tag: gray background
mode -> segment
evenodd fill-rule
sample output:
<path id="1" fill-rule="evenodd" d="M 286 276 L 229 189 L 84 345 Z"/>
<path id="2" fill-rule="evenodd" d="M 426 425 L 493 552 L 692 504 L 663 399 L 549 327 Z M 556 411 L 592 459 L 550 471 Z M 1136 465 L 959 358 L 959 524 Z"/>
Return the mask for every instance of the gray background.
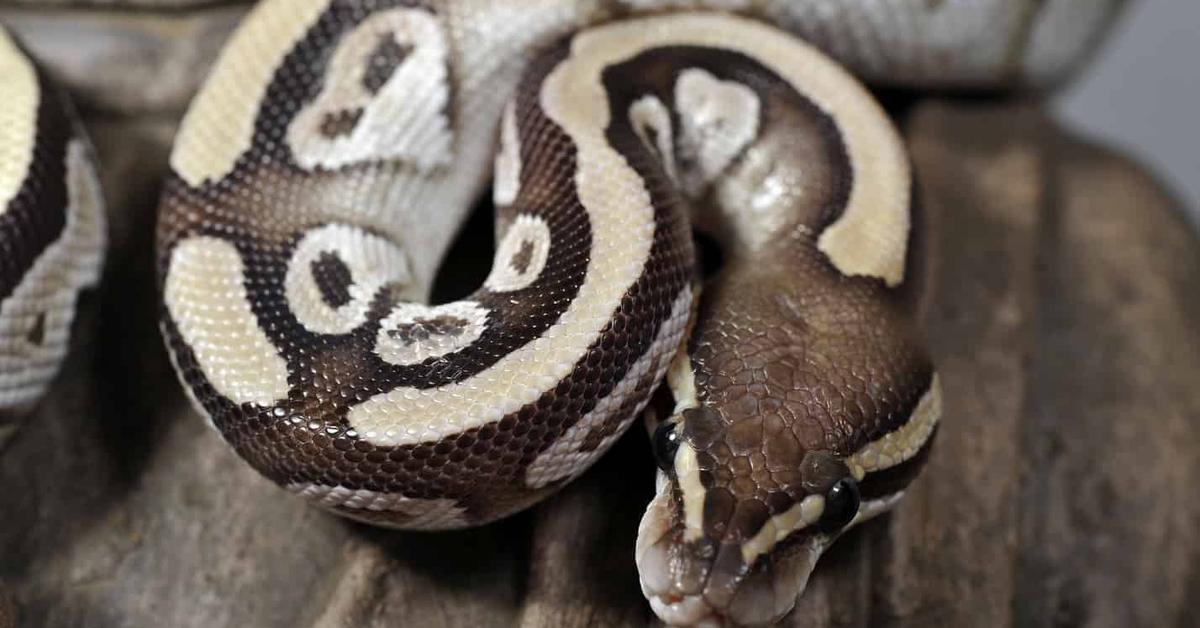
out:
<path id="1" fill-rule="evenodd" d="M 1108 40 L 1082 76 L 1059 95 L 1055 107 L 1061 118 L 1072 128 L 1137 157 L 1159 176 L 1189 209 L 1194 224 L 1200 225 L 1200 47 L 1200 0 L 1133 0 L 1116 24 Z"/>

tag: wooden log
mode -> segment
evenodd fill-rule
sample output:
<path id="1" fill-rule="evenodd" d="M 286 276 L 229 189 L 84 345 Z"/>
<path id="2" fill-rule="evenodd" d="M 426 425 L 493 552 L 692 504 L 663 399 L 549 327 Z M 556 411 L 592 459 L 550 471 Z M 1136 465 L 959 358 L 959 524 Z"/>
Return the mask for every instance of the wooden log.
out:
<path id="1" fill-rule="evenodd" d="M 902 119 L 914 155 L 934 273 L 925 321 L 944 379 L 947 415 L 928 469 L 896 512 L 849 532 L 823 559 L 798 609 L 784 623 L 793 626 L 1185 626 L 1200 609 L 1200 498 L 1192 483 L 1200 473 L 1200 331 L 1200 244 L 1153 181 L 1127 161 L 1067 137 L 1032 106 L 934 103 L 918 105 Z M 412 534 L 371 529 L 319 512 L 274 487 L 244 466 L 186 404 L 157 336 L 151 257 L 154 210 L 174 122 L 132 121 L 105 115 L 90 120 L 110 207 L 114 244 L 102 289 L 88 299 L 69 362 L 49 395 L 0 456 L 0 570 L 21 626 L 529 626 L 640 626 L 653 620 L 638 590 L 632 556 L 637 521 L 651 491 L 653 468 L 643 432 L 635 429 L 586 477 L 539 507 L 488 527 L 445 534 Z"/>

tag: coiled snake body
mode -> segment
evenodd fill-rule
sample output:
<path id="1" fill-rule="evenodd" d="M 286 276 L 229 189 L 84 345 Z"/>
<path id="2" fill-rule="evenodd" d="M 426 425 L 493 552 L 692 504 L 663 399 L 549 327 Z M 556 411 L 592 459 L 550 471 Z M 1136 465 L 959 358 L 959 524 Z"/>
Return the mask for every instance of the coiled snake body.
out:
<path id="1" fill-rule="evenodd" d="M 0 445 L 42 395 L 67 352 L 69 337 L 79 291 L 97 282 L 105 238 L 102 201 L 90 150 L 63 95 L 49 83 L 44 73 L 31 62 L 4 29 L 0 27 Z"/>
<path id="2" fill-rule="evenodd" d="M 1089 20 L 1088 3 L 993 0 L 974 3 L 892 2 L 536 2 L 269 0 L 258 6 L 231 40 L 184 120 L 171 160 L 157 238 L 163 333 L 185 386 L 211 422 L 251 465 L 281 485 L 343 515 L 383 525 L 431 530 L 480 524 L 528 506 L 577 476 L 627 428 L 665 375 L 674 401 L 650 409 L 660 488 L 641 525 L 636 554 L 643 588 L 655 611 L 669 623 L 765 623 L 790 610 L 822 550 L 846 527 L 891 507 L 920 468 L 936 431 L 941 408 L 938 380 L 901 303 L 911 221 L 911 175 L 903 146 L 883 111 L 846 71 L 794 35 L 806 37 L 867 78 L 913 85 L 987 85 L 1052 80 L 1083 45 L 1046 35 L 1047 23 Z M 486 179 L 493 163 L 498 247 L 485 285 L 462 301 L 427 306 L 430 283 L 451 238 Z M 725 264 L 703 288 L 697 284 L 691 225 L 715 235 Z M 736 15 L 683 9 L 733 9 Z"/>

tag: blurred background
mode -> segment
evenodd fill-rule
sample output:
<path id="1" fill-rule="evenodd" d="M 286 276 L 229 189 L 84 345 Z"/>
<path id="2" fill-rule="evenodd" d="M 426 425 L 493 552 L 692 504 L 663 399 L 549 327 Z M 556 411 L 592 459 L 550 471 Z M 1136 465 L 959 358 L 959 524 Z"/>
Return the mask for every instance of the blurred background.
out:
<path id="1" fill-rule="evenodd" d="M 1154 171 L 1180 199 L 1188 209 L 1194 225 L 1200 226 L 1200 40 L 1200 0 L 1133 0 L 1119 19 L 1109 39 L 1083 74 L 1059 95 L 1055 107 L 1063 121 L 1074 129 L 1138 157 Z"/>

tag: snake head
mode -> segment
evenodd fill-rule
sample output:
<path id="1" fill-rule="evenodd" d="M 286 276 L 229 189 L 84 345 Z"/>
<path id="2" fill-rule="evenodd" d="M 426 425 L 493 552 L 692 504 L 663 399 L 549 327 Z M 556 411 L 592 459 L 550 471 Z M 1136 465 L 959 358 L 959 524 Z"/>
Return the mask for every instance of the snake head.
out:
<path id="1" fill-rule="evenodd" d="M 653 436 L 656 457 L 660 462 L 656 495 L 639 528 L 637 558 L 643 591 L 657 614 L 671 625 L 758 625 L 777 621 L 790 611 L 822 552 L 846 527 L 859 518 L 860 496 L 856 479 L 845 462 L 825 450 L 806 453 L 801 469 L 802 493 L 772 492 L 764 500 L 756 496 L 737 496 L 734 486 L 720 487 L 714 482 L 723 472 L 715 468 L 715 459 L 708 451 L 722 435 L 703 432 L 721 429 L 719 418 L 708 408 L 691 409 L 658 425 Z"/>
<path id="2" fill-rule="evenodd" d="M 806 449 L 784 431 L 773 433 L 771 420 L 731 425 L 719 412 L 703 405 L 685 409 L 653 427 L 652 442 L 659 468 L 656 494 L 641 522 L 635 550 L 642 590 L 657 615 L 670 625 L 764 625 L 780 620 L 793 608 L 823 552 L 847 529 L 892 507 L 923 463 L 931 445 L 941 405 L 936 378 L 902 426 L 856 448 Z M 757 444 L 744 441 L 757 437 Z"/>

